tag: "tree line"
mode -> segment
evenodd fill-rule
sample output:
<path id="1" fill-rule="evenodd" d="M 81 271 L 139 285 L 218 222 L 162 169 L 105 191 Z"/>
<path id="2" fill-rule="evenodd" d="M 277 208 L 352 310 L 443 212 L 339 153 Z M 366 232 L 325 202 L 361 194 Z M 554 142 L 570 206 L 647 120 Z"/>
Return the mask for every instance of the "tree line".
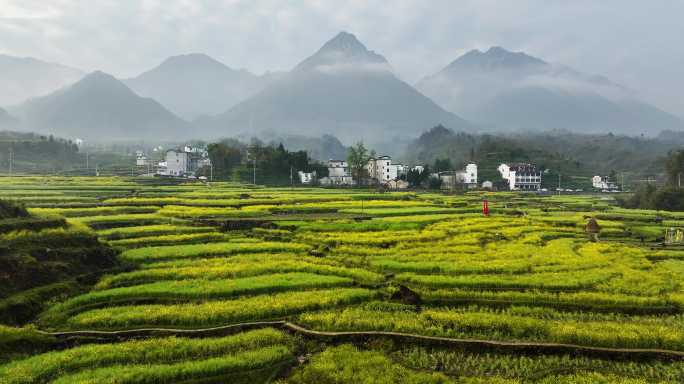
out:
<path id="1" fill-rule="evenodd" d="M 265 144 L 259 140 L 254 139 L 248 144 L 235 139 L 226 139 L 219 142 L 208 144 L 207 150 L 213 169 L 207 168 L 200 170 L 199 174 L 207 176 L 212 174 L 214 178 L 239 182 L 272 185 L 282 185 L 299 184 L 298 171 L 307 172 L 316 172 L 317 177 L 327 177 L 327 167 L 311 158 L 305 150 L 289 151 L 281 143 L 277 145 Z"/>

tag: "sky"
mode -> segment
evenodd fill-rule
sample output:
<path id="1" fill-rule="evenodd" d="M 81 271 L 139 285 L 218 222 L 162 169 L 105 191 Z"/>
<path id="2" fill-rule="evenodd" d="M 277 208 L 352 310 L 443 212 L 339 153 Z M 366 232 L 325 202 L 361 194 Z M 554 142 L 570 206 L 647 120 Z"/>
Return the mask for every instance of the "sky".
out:
<path id="1" fill-rule="evenodd" d="M 385 56 L 399 77 L 412 84 L 424 76 L 436 72 L 468 50 L 500 46 L 513 51 L 522 51 L 550 62 L 566 65 L 586 73 L 603 75 L 635 91 L 644 99 L 667 111 L 684 117 L 684 20 L 684 0 L 434 0 L 222 0 L 0 0 L 0 53 L 32 57 L 75 67 L 86 71 L 101 70 L 122 78 L 134 76 L 157 65 L 168 56 L 194 52 L 206 53 L 233 68 L 244 68 L 256 73 L 272 70 L 289 70 L 342 30 L 354 33 L 368 48 Z"/>

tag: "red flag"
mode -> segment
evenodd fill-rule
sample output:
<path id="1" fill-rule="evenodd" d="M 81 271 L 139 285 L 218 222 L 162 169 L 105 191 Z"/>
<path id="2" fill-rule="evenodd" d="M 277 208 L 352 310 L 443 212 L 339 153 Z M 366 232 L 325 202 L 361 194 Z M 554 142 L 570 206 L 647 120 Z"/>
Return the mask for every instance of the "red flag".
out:
<path id="1" fill-rule="evenodd" d="M 483 201 L 483 206 L 482 211 L 484 216 L 489 216 L 489 210 L 488 201 L 489 200 L 485 199 Z"/>

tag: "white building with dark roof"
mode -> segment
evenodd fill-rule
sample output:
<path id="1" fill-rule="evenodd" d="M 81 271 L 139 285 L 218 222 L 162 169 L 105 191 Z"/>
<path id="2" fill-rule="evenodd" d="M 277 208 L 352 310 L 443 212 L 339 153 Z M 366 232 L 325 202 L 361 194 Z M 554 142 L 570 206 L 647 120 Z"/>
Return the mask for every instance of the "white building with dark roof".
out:
<path id="1" fill-rule="evenodd" d="M 502 164 L 497 168 L 503 179 L 507 181 L 510 190 L 537 191 L 541 188 L 542 172 L 533 164 L 522 163 L 518 164 Z"/>

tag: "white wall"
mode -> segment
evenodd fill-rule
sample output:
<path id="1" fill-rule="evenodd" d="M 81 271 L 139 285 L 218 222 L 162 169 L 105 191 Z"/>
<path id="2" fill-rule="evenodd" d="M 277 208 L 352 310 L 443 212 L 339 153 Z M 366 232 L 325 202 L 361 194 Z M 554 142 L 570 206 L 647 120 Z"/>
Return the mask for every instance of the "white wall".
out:
<path id="1" fill-rule="evenodd" d="M 172 176 L 181 176 L 188 172 L 189 161 L 188 154 L 183 152 L 178 152 L 171 150 L 166 152 L 166 174 Z"/>

